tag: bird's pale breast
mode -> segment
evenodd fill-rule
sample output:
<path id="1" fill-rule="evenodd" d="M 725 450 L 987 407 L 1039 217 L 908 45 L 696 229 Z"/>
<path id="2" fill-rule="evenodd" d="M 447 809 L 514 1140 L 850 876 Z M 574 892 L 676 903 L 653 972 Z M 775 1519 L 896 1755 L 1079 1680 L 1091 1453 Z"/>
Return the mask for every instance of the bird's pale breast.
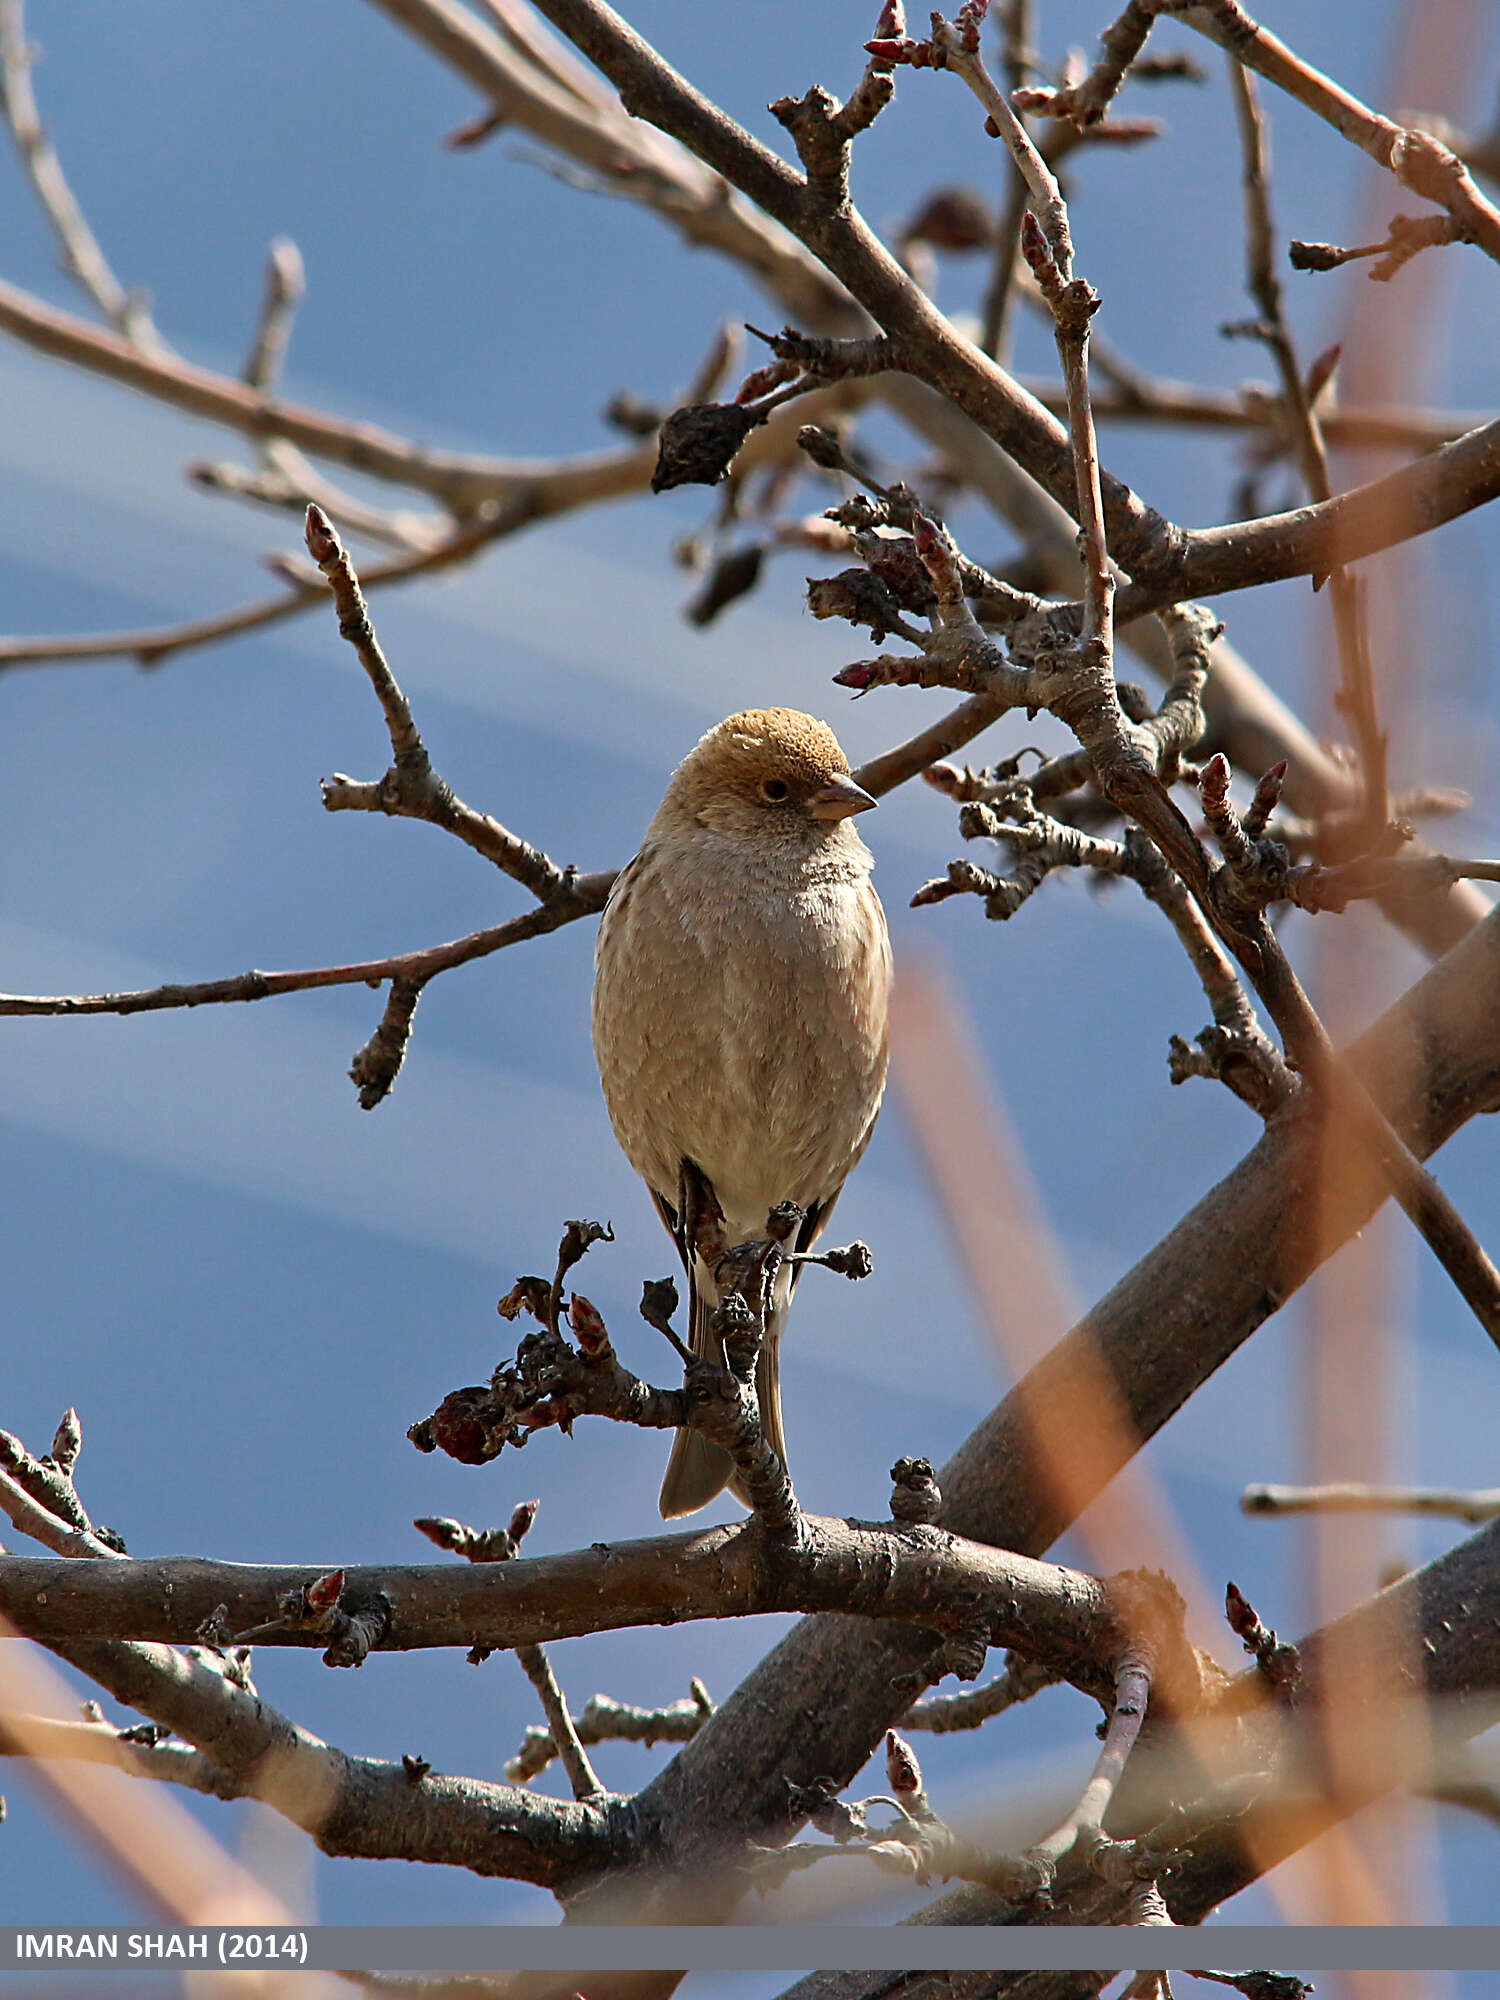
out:
<path id="1" fill-rule="evenodd" d="M 835 1194 L 868 1141 L 884 1085 L 889 948 L 863 845 L 852 837 L 837 854 L 773 854 L 750 864 L 730 844 L 704 833 L 685 852 L 650 840 L 619 880 L 600 929 L 594 1007 L 595 1047 L 609 1111 L 623 1151 L 650 1186 L 674 1200 L 680 1159 L 694 1158 L 714 1185 L 733 1235 L 758 1233 L 769 1207 L 786 1198 L 807 1204 Z"/>

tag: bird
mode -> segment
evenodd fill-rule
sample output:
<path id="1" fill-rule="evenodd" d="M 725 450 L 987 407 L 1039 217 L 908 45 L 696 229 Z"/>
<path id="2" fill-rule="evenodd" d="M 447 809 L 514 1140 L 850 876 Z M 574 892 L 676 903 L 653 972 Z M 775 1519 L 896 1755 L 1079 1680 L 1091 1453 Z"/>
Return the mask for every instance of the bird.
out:
<path id="1" fill-rule="evenodd" d="M 677 768 L 637 854 L 616 877 L 603 912 L 596 945 L 592 1016 L 595 1055 L 613 1131 L 677 1246 L 689 1281 L 691 1351 L 723 1361 L 722 1345 L 709 1324 L 720 1293 L 684 1209 L 694 1183 L 706 1182 L 722 1214 L 726 1245 L 766 1239 L 768 1211 L 789 1200 L 804 1212 L 789 1248 L 805 1252 L 824 1229 L 845 1180 L 868 1146 L 886 1084 L 891 956 L 885 916 L 870 875 L 874 859 L 851 821 L 877 801 L 856 782 L 831 727 L 794 709 L 768 708 L 735 713 L 706 733 Z M 658 1503 L 666 1520 L 697 1512 L 724 1489 L 749 1505 L 730 1454 L 692 1429 L 677 1431 Z M 787 1258 L 777 1273 L 756 1371 L 764 1439 L 786 1464 L 779 1386 L 779 1347 L 799 1266 Z"/>

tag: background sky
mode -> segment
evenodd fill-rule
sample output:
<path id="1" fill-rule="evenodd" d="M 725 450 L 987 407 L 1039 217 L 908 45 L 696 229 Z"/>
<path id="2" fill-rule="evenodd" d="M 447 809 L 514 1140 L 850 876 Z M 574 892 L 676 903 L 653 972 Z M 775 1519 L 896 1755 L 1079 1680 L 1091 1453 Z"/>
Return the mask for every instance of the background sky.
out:
<path id="1" fill-rule="evenodd" d="M 81 1494 L 139 1553 L 334 1563 L 424 1560 L 412 1517 L 448 1513 L 484 1527 L 541 1498 L 528 1554 L 654 1531 L 662 1441 L 597 1424 L 476 1471 L 414 1453 L 403 1433 L 453 1385 L 485 1378 L 505 1348 L 493 1301 L 521 1270 L 549 1269 L 565 1217 L 608 1216 L 618 1236 L 577 1275 L 642 1373 L 664 1368 L 633 1301 L 672 1254 L 607 1125 L 588 1042 L 591 924 L 445 975 L 424 996 L 406 1069 L 385 1105 L 361 1112 L 345 1071 L 380 1014 L 365 988 L 131 1019 L 5 1021 L 0 1039 L 5 1294 L 0 1422 L 40 1452 L 70 1403 L 84 1425 Z M 34 0 L 38 97 L 76 191 L 121 279 L 149 290 L 161 332 L 192 361 L 236 373 L 253 327 L 268 241 L 294 236 L 309 272 L 284 384 L 292 398 L 451 448 L 560 456 L 610 444 L 600 412 L 617 389 L 666 400 L 690 378 L 719 321 L 769 310 L 739 270 L 679 243 L 652 215 L 564 184 L 521 136 L 452 154 L 441 140 L 479 109 L 470 90 L 358 0 L 212 7 L 184 26 L 169 0 L 71 8 Z M 377 705 L 330 617 L 319 614 L 143 672 L 122 663 L 17 670 L 0 678 L 0 986 L 15 992 L 93 991 L 378 956 L 463 934 L 527 906 L 525 895 L 433 828 L 321 810 L 322 774 L 379 775 L 388 753 Z M 377 628 L 441 772 L 467 801 L 586 870 L 628 858 L 674 764 L 706 726 L 738 707 L 786 701 L 829 717 L 856 763 L 933 719 L 944 696 L 887 691 L 856 705 L 828 683 L 865 640 L 801 610 L 802 557 L 773 561 L 758 593 L 701 633 L 680 616 L 692 587 L 670 550 L 715 504 L 696 489 L 578 514 L 498 545 L 470 572 L 375 598 Z M 1202 1026 L 1203 1000 L 1170 933 L 1139 897 L 1055 881 L 1005 928 L 968 901 L 909 913 L 909 894 L 960 850 L 951 807 L 908 787 L 866 825 L 899 949 L 945 967 L 972 1019 L 1082 1301 L 1098 1297 L 1254 1142 L 1256 1121 L 1221 1089 L 1167 1084 L 1166 1037 Z M 232 437 L 0 343 L 0 582 L 11 632 L 94 631 L 208 614 L 263 594 L 262 554 L 298 546 L 296 524 L 188 486 L 189 460 L 249 455 Z M 877 1275 L 858 1289 L 810 1276 L 784 1364 L 791 1462 L 807 1508 L 880 1517 L 895 1456 L 945 1458 L 1009 1385 L 892 1104 L 839 1217 L 874 1247 Z M 1133 95 L 1169 132 L 1150 148 L 1082 155 L 1070 178 L 1079 266 L 1104 296 L 1099 331 L 1152 372 L 1224 387 L 1270 372 L 1263 356 L 1216 331 L 1244 313 L 1233 122 L 1215 51 L 1168 27 L 1160 45 L 1195 48 L 1212 81 Z M 1300 1475 L 1302 1302 L 1294 1302 L 1227 1366 L 1147 1452 L 1215 1590 L 1231 1575 L 1287 1635 L 1307 1623 L 1302 1529 L 1240 1516 L 1243 1483 Z M 1423 594 L 1397 667 L 1420 694 L 1394 713 L 1397 778 L 1468 787 L 1479 801 L 1447 839 L 1455 852 L 1497 852 L 1494 525 L 1486 516 L 1436 534 L 1408 565 Z M 345 1749 L 497 1778 L 537 1709 L 511 1658 L 389 1657 L 334 1676 L 311 1653 L 262 1651 L 256 1678 L 266 1698 Z M 1438 1484 L 1493 1484 L 1496 1358 L 1404 1228 L 1386 1224 L 1395 1472 Z M 871 5 L 760 0 L 735 9 L 646 0 L 632 17 L 687 74 L 775 146 L 770 98 L 857 79 Z M 326 1920 L 552 1922 L 546 1894 L 449 1870 L 325 1860 L 254 1807 L 210 1806 L 204 1821 Z M 855 194 L 876 226 L 893 227 L 937 180 L 997 186 L 1001 158 L 951 80 L 903 73 L 896 104 L 857 150 Z M 956 1816 L 1032 1786 L 1063 1798 L 1092 1761 L 1094 1711 L 1064 1689 L 973 1738 L 918 1742 L 936 1804 Z M 722 1697 L 787 1626 L 764 1620 L 571 1642 L 553 1660 L 570 1697 L 669 1702 L 697 1675 Z M 1370 165 L 1299 108 L 1269 92 L 1280 234 L 1349 241 L 1397 205 Z M 0 1921 L 126 1921 L 136 1907 L 10 1772 Z M 1497 273 L 1476 254 L 1447 251 L 1402 275 L 1435 306 L 1420 386 L 1444 407 L 1492 408 Z M 1235 644 L 1316 726 L 1327 724 L 1323 600 L 1290 583 L 1220 604 Z M 1130 426 L 1105 432 L 1106 462 L 1179 522 L 1220 520 L 1241 469 L 1232 442 Z M 1394 110 L 1398 7 L 1345 0 L 1314 10 L 1268 4 L 1266 20 L 1365 99 Z M 1354 271 L 1287 282 L 1305 355 L 1342 336 L 1351 372 L 1373 353 L 1392 297 Z M 1493 1918 L 1493 1833 L 1444 1813 L 1423 1906 L 1458 1923 Z M 78 309 L 17 168 L 0 160 L 0 277 Z M 1422 10 L 1434 45 L 1463 34 L 1465 91 L 1434 107 L 1471 126 L 1489 116 L 1498 36 L 1454 4 Z M 1497 1233 L 1492 1135 L 1481 1121 L 1444 1151 L 1440 1175 L 1481 1236 Z M 1044 51 L 1092 44 L 1109 10 L 1047 0 Z M 1355 1013 L 1374 1014 L 1421 966 L 1403 945 L 1378 954 Z M 605 1782 L 633 1790 L 667 1753 L 604 1747 Z M 954 523 L 979 561 L 1014 553 L 1003 529 L 968 509 Z M 986 272 L 949 259 L 938 298 L 971 310 Z M 1051 338 L 1023 324 L 1017 365 L 1046 373 Z M 1452 1536 L 1400 1526 L 1391 1544 L 1415 1560 Z M 974 753 L 989 761 L 1027 739 L 1017 718 Z M 1277 1906 L 1258 1889 L 1226 1914 L 1270 1922 Z"/>

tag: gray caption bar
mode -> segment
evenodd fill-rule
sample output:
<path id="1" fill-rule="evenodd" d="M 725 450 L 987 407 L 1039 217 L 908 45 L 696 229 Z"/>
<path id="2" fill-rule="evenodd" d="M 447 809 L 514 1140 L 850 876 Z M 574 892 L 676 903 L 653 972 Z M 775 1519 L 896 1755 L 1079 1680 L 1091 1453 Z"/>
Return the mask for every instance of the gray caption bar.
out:
<path id="1" fill-rule="evenodd" d="M 1206 1962 L 1220 1968 L 1284 1969 L 1301 1973 L 1334 1970 L 1468 1970 L 1500 1968 L 1500 1927 L 1216 1927 L 1201 1929 L 1098 1927 L 726 1927 L 316 1926 L 299 1928 L 35 1927 L 0 1925 L 0 1974 L 154 1969 L 210 1965 L 245 1970 L 275 1966 L 331 1971 L 592 1971 L 849 1970 L 934 1971 L 1097 1968 L 1182 1970 Z"/>

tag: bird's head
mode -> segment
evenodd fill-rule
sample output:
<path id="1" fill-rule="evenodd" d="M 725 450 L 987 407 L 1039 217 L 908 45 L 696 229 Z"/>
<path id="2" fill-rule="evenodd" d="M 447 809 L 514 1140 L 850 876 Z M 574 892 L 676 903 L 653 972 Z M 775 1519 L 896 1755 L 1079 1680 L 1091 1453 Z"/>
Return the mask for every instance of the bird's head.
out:
<path id="1" fill-rule="evenodd" d="M 734 714 L 705 735 L 678 768 L 667 793 L 664 810 L 731 837 L 808 845 L 837 834 L 851 816 L 876 805 L 876 800 L 853 780 L 847 759 L 830 727 L 810 716 L 790 709 L 761 709 Z"/>

